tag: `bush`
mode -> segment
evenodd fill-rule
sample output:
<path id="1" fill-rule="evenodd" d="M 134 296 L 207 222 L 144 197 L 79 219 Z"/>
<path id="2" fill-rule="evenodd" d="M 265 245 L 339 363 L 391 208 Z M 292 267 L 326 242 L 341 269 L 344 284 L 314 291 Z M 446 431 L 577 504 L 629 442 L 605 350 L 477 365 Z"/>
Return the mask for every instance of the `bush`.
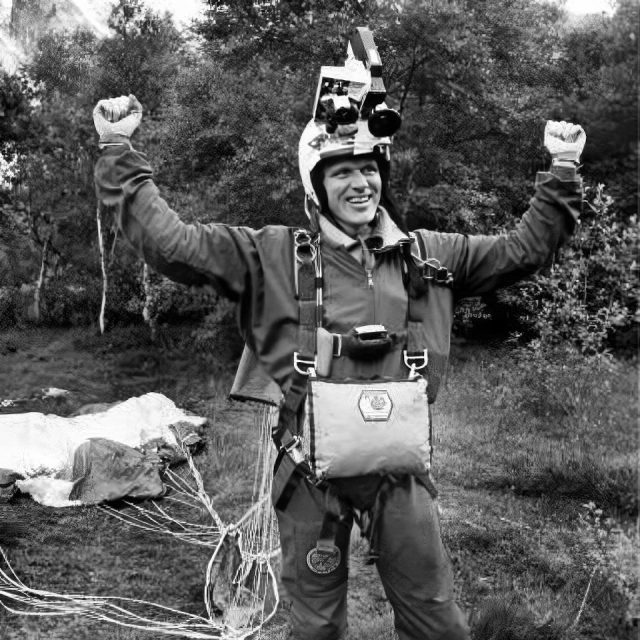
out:
<path id="1" fill-rule="evenodd" d="M 225 299 L 219 299 L 218 304 L 214 310 L 205 317 L 199 327 L 192 331 L 193 349 L 205 362 L 214 363 L 220 363 L 235 362 L 240 357 L 244 344 L 238 330 L 235 309 L 235 305 Z"/>
<path id="2" fill-rule="evenodd" d="M 634 345 L 628 342 L 637 342 L 637 334 L 640 323 L 640 291 L 637 256 L 640 250 L 640 235 L 635 216 L 627 220 L 622 219 L 612 198 L 605 194 L 603 184 L 586 188 L 584 210 L 581 223 L 571 241 L 563 250 L 560 261 L 554 264 L 549 271 L 498 293 L 497 298 L 499 305 L 512 311 L 525 338 L 530 331 L 545 345 L 552 347 L 568 341 L 578 346 L 584 354 L 595 354 L 616 346 L 629 351 Z"/>
<path id="3" fill-rule="evenodd" d="M 97 322 L 101 301 L 101 289 L 92 283 L 86 283 L 70 284 L 61 279 L 52 279 L 43 287 L 41 305 L 41 322 L 49 326 L 61 327 L 82 326 L 90 325 Z"/>
<path id="4" fill-rule="evenodd" d="M 454 462 L 444 462 L 445 473 L 465 485 L 509 489 L 523 495 L 590 500 L 612 513 L 634 516 L 638 511 L 637 484 L 637 402 L 637 374 L 635 363 L 618 360 L 607 354 L 585 356 L 569 344 L 544 350 L 538 342 L 500 355 L 478 350 L 472 353 L 467 345 L 462 360 L 454 351 L 446 388 L 455 389 L 455 397 L 444 389 L 443 402 L 455 402 L 455 413 L 437 418 L 446 409 L 446 405 L 436 407 L 436 435 L 441 433 L 449 439 L 445 455 L 454 457 Z"/>
<path id="5" fill-rule="evenodd" d="M 536 625 L 532 612 L 516 598 L 493 598 L 486 602 L 481 610 L 473 627 L 475 640 L 561 640 L 564 634 L 560 628 L 552 623 L 546 623 L 542 626 Z"/>
<path id="6" fill-rule="evenodd" d="M 635 458 L 632 454 L 622 459 L 604 454 L 594 455 L 568 445 L 550 444 L 536 452 L 519 453 L 506 457 L 504 473 L 496 473 L 483 484 L 496 488 L 509 488 L 517 494 L 529 496 L 553 496 L 593 501 L 609 512 L 618 516 L 622 515 L 636 517 L 638 513 L 638 498 L 637 494 L 638 476 Z"/>
<path id="7" fill-rule="evenodd" d="M 19 289 L 16 287 L 0 287 L 0 330 L 5 330 L 17 324 L 19 319 L 18 311 L 19 297 Z"/>
<path id="8" fill-rule="evenodd" d="M 144 295 L 139 277 L 140 265 L 137 260 L 129 255 L 124 255 L 108 267 L 108 288 L 105 313 L 106 326 L 118 325 L 123 326 L 142 322 L 140 311 Z M 95 284 L 102 296 L 102 282 Z"/>
<path id="9" fill-rule="evenodd" d="M 633 453 L 637 444 L 633 426 L 637 420 L 636 406 L 633 402 L 635 374 L 633 364 L 617 361 L 606 354 L 583 356 L 577 348 L 566 345 L 544 350 L 534 343 L 531 347 L 514 351 L 513 369 L 510 373 L 510 387 L 505 389 L 500 404 L 506 414 L 505 419 L 521 425 L 523 414 L 534 425 L 540 436 L 554 439 L 546 441 L 542 438 L 533 446 L 505 459 L 507 474 L 501 478 L 494 478 L 498 484 L 512 487 L 516 492 L 531 495 L 555 495 L 592 500 L 611 510 L 634 516 L 638 511 L 637 485 L 638 472 Z"/>
<path id="10" fill-rule="evenodd" d="M 178 321 L 201 319 L 219 303 L 220 298 L 212 287 L 190 287 L 173 281 L 150 270 L 147 283 L 148 291 L 139 298 L 132 299 L 128 305 L 128 309 L 147 316 L 152 322 L 165 322 L 170 323 Z M 144 293 L 145 285 L 141 270 L 138 278 L 140 288 Z"/>

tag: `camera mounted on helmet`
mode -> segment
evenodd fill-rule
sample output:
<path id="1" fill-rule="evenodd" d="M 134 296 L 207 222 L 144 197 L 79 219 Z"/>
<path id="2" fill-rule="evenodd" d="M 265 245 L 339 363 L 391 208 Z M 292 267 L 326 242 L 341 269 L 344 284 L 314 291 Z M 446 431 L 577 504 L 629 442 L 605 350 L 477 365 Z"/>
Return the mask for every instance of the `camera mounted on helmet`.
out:
<path id="1" fill-rule="evenodd" d="M 382 63 L 371 32 L 368 28 L 358 27 L 351 33 L 347 51 L 347 58 L 343 67 L 322 66 L 313 111 L 313 118 L 317 121 L 324 122 L 327 134 L 334 134 L 339 126 L 356 125 L 359 119 L 367 121 L 369 132 L 376 137 L 392 136 L 400 127 L 401 117 L 397 111 L 388 108 L 385 103 L 386 92 L 382 78 Z"/>
<path id="2" fill-rule="evenodd" d="M 300 173 L 305 191 L 305 211 L 310 219 L 314 219 L 314 212 L 323 209 L 319 171 L 325 163 L 341 157 L 353 157 L 371 154 L 375 157 L 382 172 L 388 174 L 390 154 L 391 136 L 400 128 L 401 116 L 385 104 L 386 92 L 382 78 L 382 65 L 371 31 L 367 28 L 361 27 L 355 29 L 350 38 L 346 60 L 343 67 L 322 67 L 311 118 L 304 130 L 299 141 L 298 157 Z M 388 188 L 383 183 L 383 196 Z"/>

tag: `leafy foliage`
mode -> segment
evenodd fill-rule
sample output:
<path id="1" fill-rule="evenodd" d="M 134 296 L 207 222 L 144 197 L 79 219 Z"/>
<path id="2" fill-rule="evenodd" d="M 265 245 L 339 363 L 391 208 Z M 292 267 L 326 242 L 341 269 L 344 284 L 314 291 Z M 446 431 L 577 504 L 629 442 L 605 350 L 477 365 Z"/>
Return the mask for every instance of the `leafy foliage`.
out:
<path id="1" fill-rule="evenodd" d="M 28 137 L 30 128 L 33 124 L 33 112 L 32 101 L 35 97 L 34 89 L 27 76 L 21 73 L 10 74 L 1 69 L 0 74 L 0 153 L 5 156 L 10 154 L 15 143 L 24 142 Z"/>
<path id="2" fill-rule="evenodd" d="M 73 32 L 54 33 L 50 32 L 44 34 L 38 42 L 37 49 L 33 60 L 29 66 L 29 72 L 34 81 L 42 84 L 42 88 L 50 95 L 56 91 L 65 95 L 72 96 L 83 92 L 87 78 L 91 76 L 95 63 L 95 51 L 98 44 L 96 35 L 87 30 L 80 29 Z"/>
<path id="3" fill-rule="evenodd" d="M 89 311 L 95 308 L 94 304 L 85 304 L 86 314 L 73 313 L 74 288 L 86 286 L 86 275 L 93 279 L 91 290 L 99 286 L 99 265 L 95 227 L 95 203 L 92 171 L 96 152 L 91 110 L 97 98 L 135 90 L 151 109 L 157 108 L 169 91 L 180 61 L 184 59 L 181 38 L 168 16 L 160 17 L 136 0 L 123 1 L 113 8 L 110 19 L 113 35 L 101 40 L 86 30 L 44 33 L 32 57 L 21 72 L 11 77 L 4 73 L 0 88 L 0 103 L 5 117 L 1 119 L 2 156 L 6 159 L 14 158 L 13 174 L 0 197 L 4 203 L 0 217 L 0 238 L 4 242 L 0 260 L 10 268 L 2 273 L 7 285 L 33 281 L 41 270 L 50 291 L 42 299 L 45 323 L 89 322 Z M 115 247 L 116 235 L 107 229 L 106 246 Z M 28 265 L 16 257 L 25 254 L 32 256 Z M 111 261 L 127 262 L 111 251 Z M 56 294 L 69 299 L 67 304 L 59 300 Z"/>
<path id="4" fill-rule="evenodd" d="M 631 218 L 629 227 L 618 220 L 612 198 L 605 194 L 603 184 L 588 189 L 582 221 L 568 247 L 562 251 L 562 258 L 546 273 L 497 293 L 499 304 L 523 321 L 520 328 L 527 336 L 536 335 L 542 344 L 553 346 L 567 341 L 576 343 L 585 354 L 593 354 L 601 351 L 611 344 L 610 339 L 616 337 L 620 346 L 632 347 L 637 340 L 637 329 L 640 318 L 639 304 L 640 298 L 637 257 L 640 246 L 640 235 L 635 217 Z"/>
<path id="5" fill-rule="evenodd" d="M 120 0 L 113 8 L 108 24 L 115 34 L 101 42 L 97 54 L 98 62 L 95 81 L 95 100 L 105 97 L 112 97 L 134 93 L 144 105 L 147 112 L 154 113 L 163 106 L 167 94 L 182 62 L 182 40 L 170 17 L 166 15 L 162 17 L 145 6 L 141 0 Z"/>
<path id="6" fill-rule="evenodd" d="M 45 238 L 53 252 L 47 275 L 73 284 L 82 272 L 98 278 L 91 176 L 95 139 L 89 114 L 97 98 L 134 92 L 142 102 L 146 114 L 135 143 L 148 153 L 167 197 L 186 221 L 221 221 L 258 227 L 268 223 L 303 224 L 302 191 L 296 166 L 298 136 L 311 114 L 320 64 L 341 64 L 351 27 L 366 24 L 373 28 L 384 64 L 387 103 L 403 113 L 403 126 L 395 139 L 392 184 L 410 226 L 468 233 L 497 233 L 510 229 L 526 207 L 534 171 L 545 169 L 548 161 L 541 144 L 543 124 L 548 117 L 582 122 L 588 133 L 583 172 L 588 187 L 584 221 L 553 269 L 523 284 L 465 305 L 455 325 L 470 330 L 492 318 L 501 320 L 505 330 L 546 344 L 569 338 L 588 353 L 612 347 L 629 348 L 637 323 L 636 147 L 632 143 L 637 125 L 637 0 L 619 0 L 614 15 L 570 20 L 557 3 L 444 0 L 398 2 L 365 0 L 283 0 L 262 7 L 249 0 L 231 3 L 204 1 L 205 16 L 195 23 L 191 38 L 177 31 L 169 16 L 156 14 L 140 0 L 117 0 L 109 19 L 110 34 L 103 39 L 84 31 L 45 34 L 25 70 L 0 81 L 0 106 L 8 116 L 0 119 L 4 156 L 18 152 L 18 174 L 11 189 L 4 190 L 0 229 L 5 285 L 12 286 L 35 278 Z M 138 269 L 120 249 L 112 231 L 107 232 L 112 268 L 118 265 L 124 291 L 139 291 Z M 139 297 L 120 296 L 123 309 L 138 309 Z M 159 286 L 170 301 L 174 296 L 164 284 Z M 24 261 L 12 247 L 23 247 Z"/>

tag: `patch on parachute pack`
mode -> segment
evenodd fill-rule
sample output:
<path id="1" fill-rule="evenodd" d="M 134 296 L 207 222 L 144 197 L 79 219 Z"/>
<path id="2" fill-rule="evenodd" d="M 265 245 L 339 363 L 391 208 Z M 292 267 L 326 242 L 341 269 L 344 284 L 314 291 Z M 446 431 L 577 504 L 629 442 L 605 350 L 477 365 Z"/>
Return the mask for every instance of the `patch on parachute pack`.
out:
<path id="1" fill-rule="evenodd" d="M 358 404 L 362 416 L 365 421 L 388 421 L 393 407 L 393 403 L 387 390 L 370 389 L 366 389 L 361 392 Z"/>
<path id="2" fill-rule="evenodd" d="M 341 560 L 341 552 L 339 548 L 334 545 L 330 550 L 320 549 L 316 547 L 310 550 L 307 555 L 307 565 L 311 571 L 319 575 L 325 575 L 333 572 L 339 567 Z"/>

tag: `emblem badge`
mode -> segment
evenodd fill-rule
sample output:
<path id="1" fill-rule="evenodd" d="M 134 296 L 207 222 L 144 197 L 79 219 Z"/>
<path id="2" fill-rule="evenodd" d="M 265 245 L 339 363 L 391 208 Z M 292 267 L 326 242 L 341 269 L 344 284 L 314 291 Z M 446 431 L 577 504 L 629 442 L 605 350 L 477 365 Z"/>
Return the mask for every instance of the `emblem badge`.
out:
<path id="1" fill-rule="evenodd" d="M 339 567 L 341 559 L 341 551 L 335 544 L 332 549 L 326 550 L 321 550 L 316 547 L 312 549 L 308 552 L 306 560 L 308 566 L 311 571 L 319 575 L 325 575 L 333 572 Z"/>
<path id="2" fill-rule="evenodd" d="M 393 407 L 393 403 L 389 394 L 386 390 L 372 389 L 364 389 L 361 393 L 358 403 L 359 409 L 364 420 L 367 421 L 385 421 L 389 420 Z"/>

